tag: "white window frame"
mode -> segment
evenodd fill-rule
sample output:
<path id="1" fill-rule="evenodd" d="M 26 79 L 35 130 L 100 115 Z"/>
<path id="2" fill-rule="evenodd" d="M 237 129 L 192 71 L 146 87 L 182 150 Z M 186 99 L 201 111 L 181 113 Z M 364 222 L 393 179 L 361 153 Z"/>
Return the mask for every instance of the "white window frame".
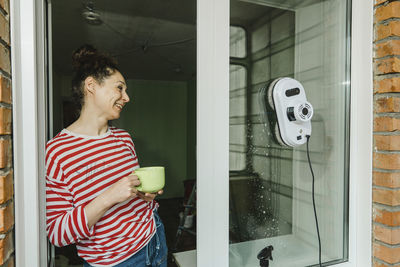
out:
<path id="1" fill-rule="evenodd" d="M 45 189 L 44 180 L 44 148 L 46 139 L 45 94 L 46 84 L 45 80 L 46 60 L 44 52 L 46 48 L 44 24 L 44 1 L 25 0 L 10 1 L 11 62 L 12 71 L 13 121 L 14 192 L 15 208 L 15 254 L 16 266 L 47 266 L 47 241 L 45 231 Z"/>
<path id="2" fill-rule="evenodd" d="M 197 266 L 221 267 L 229 265 L 229 245 L 228 238 L 229 216 L 228 212 L 229 202 L 229 92 L 229 23 L 230 17 L 229 0 L 197 0 L 197 145 L 197 236 Z"/>
<path id="3" fill-rule="evenodd" d="M 224 267 L 229 265 L 228 220 L 229 137 L 229 0 L 197 0 L 197 173 L 197 194 L 198 200 L 197 233 L 197 266 Z M 45 106 L 45 80 L 46 62 L 45 57 L 44 0 L 21 0 L 10 1 L 12 64 L 13 121 L 15 202 L 15 228 L 16 266 L 38 267 L 47 265 L 47 243 L 45 233 L 44 188 L 43 178 L 44 172 L 44 144 L 46 139 Z M 352 0 L 351 98 L 350 159 L 350 194 L 349 261 L 335 266 L 343 267 L 360 267 L 371 266 L 372 154 L 372 38 L 373 5 L 361 0 Z"/>

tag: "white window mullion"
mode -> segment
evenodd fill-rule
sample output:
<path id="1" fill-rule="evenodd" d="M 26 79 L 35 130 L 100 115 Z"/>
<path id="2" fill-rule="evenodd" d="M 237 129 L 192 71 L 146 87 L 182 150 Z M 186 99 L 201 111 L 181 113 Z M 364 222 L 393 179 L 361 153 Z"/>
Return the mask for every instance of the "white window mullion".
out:
<path id="1" fill-rule="evenodd" d="M 351 59 L 351 116 L 350 120 L 351 124 L 350 133 L 350 196 L 349 219 L 350 223 L 349 232 L 350 241 L 349 248 L 350 253 L 349 258 L 349 262 L 355 267 L 371 266 L 372 252 L 371 242 L 372 220 L 372 162 L 373 104 L 373 90 L 372 86 L 373 82 L 373 70 L 372 66 L 373 58 L 373 5 L 365 5 L 364 0 L 352 0 Z"/>
<path id="2" fill-rule="evenodd" d="M 197 266 L 220 267 L 227 267 L 229 263 L 229 246 L 228 237 L 229 219 L 228 215 L 229 205 L 229 95 L 229 0 L 197 0 L 197 7 L 197 221 Z"/>

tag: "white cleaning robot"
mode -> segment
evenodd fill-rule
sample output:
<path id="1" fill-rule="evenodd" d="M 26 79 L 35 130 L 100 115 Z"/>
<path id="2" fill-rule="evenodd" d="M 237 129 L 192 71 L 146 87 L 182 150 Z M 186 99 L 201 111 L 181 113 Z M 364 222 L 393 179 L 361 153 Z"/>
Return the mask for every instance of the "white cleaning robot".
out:
<path id="1" fill-rule="evenodd" d="M 260 93 L 264 95 L 264 101 L 267 96 L 269 104 L 276 114 L 277 122 L 275 126 L 275 135 L 279 143 L 282 145 L 294 147 L 307 143 L 307 136 L 311 136 L 312 127 L 311 126 L 311 119 L 313 115 L 313 107 L 307 100 L 304 88 L 296 79 L 286 77 L 276 79 L 270 84 L 268 88 L 265 87 L 261 89 Z"/>

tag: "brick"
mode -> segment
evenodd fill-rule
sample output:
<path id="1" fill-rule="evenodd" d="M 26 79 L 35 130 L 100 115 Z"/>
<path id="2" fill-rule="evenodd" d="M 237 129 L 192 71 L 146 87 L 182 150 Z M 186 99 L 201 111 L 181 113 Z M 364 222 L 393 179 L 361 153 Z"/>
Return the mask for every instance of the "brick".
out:
<path id="1" fill-rule="evenodd" d="M 399 36 L 400 36 L 400 21 L 390 21 L 390 22 L 382 24 L 378 24 L 376 27 L 376 40 L 380 40 L 388 37 Z"/>
<path id="2" fill-rule="evenodd" d="M 388 244 L 395 245 L 400 244 L 400 228 L 395 228 L 385 227 L 378 225 L 374 225 L 373 229 L 374 233 L 374 237 L 375 239 Z"/>
<path id="3" fill-rule="evenodd" d="M 12 104 L 12 95 L 11 84 L 11 80 L 1 75 L 0 76 L 0 102 Z"/>
<path id="4" fill-rule="evenodd" d="M 387 172 L 373 171 L 373 184 L 379 186 L 387 187 L 392 188 L 400 188 L 400 172 Z"/>
<path id="5" fill-rule="evenodd" d="M 400 92 L 400 77 L 392 77 L 394 78 L 389 78 L 380 80 L 376 80 L 374 83 L 374 93 L 379 93 L 396 92 Z"/>
<path id="6" fill-rule="evenodd" d="M 378 5 L 386 2 L 387 1 L 389 0 L 376 0 L 375 3 L 375 5 Z"/>
<path id="7" fill-rule="evenodd" d="M 387 205 L 391 206 L 395 206 L 400 205 L 400 190 L 393 190 L 378 188 L 373 188 L 372 196 L 373 198 L 373 202 Z"/>
<path id="8" fill-rule="evenodd" d="M 384 132 L 388 132 L 399 131 L 400 129 L 400 119 L 396 118 L 388 117 L 375 117 L 374 120 L 374 131 Z"/>
<path id="9" fill-rule="evenodd" d="M 5 207 L 0 208 L 0 233 L 3 233 L 8 231 L 14 224 L 14 210 L 12 202 Z"/>
<path id="10" fill-rule="evenodd" d="M 373 255 L 377 258 L 381 260 L 390 264 L 395 264 L 400 262 L 400 247 L 393 247 L 385 246 L 381 244 L 374 243 L 373 246 Z"/>
<path id="11" fill-rule="evenodd" d="M 400 16 L 400 11 L 399 13 L 400 7 L 400 2 L 394 1 L 395 2 L 390 2 L 389 4 L 378 7 L 375 11 L 375 21 L 380 21 L 385 20 L 391 18 L 399 18 Z"/>
<path id="12" fill-rule="evenodd" d="M 400 72 L 400 59 L 396 57 L 390 57 L 392 58 L 388 58 L 377 60 L 375 62 L 375 74 L 384 74 Z"/>
<path id="13" fill-rule="evenodd" d="M 400 40 L 389 40 L 388 41 L 381 43 L 375 45 L 376 49 L 375 56 L 378 58 L 393 55 L 400 55 Z"/>
<path id="14" fill-rule="evenodd" d="M 384 169 L 391 170 L 399 170 L 400 168 L 400 154 L 392 153 L 389 154 L 385 153 L 377 153 L 377 152 L 373 154 L 373 164 L 374 168 Z"/>
<path id="15" fill-rule="evenodd" d="M 0 239 L 0 265 L 5 263 L 8 259 L 14 250 L 13 239 L 12 232 L 9 232 L 5 237 L 4 239 Z"/>
<path id="16" fill-rule="evenodd" d="M 12 112 L 12 110 L 8 108 L 0 107 L 0 134 L 11 134 L 12 130 L 11 130 Z"/>
<path id="17" fill-rule="evenodd" d="M 400 112 L 400 97 L 399 97 L 383 96 L 385 97 L 380 97 L 375 100 L 374 105 L 374 112 L 377 113 L 383 113 Z"/>
<path id="18" fill-rule="evenodd" d="M 376 222 L 389 226 L 400 226 L 400 211 L 390 211 L 374 206 L 373 209 L 373 220 Z"/>
<path id="19" fill-rule="evenodd" d="M 9 0 L 0 0 L 0 6 L 8 15 L 9 13 Z"/>
<path id="20" fill-rule="evenodd" d="M 10 26 L 9 21 L 7 17 L 0 13 L 0 38 L 5 41 L 9 46 L 10 44 Z"/>
<path id="21" fill-rule="evenodd" d="M 5 267 L 14 267 L 15 265 L 15 260 L 13 256 L 12 256 L 8 259 L 7 260 L 4 266 Z"/>
<path id="22" fill-rule="evenodd" d="M 400 136 L 398 135 L 393 136 L 385 135 L 374 135 L 374 143 L 375 147 L 373 147 L 377 150 L 387 150 L 391 151 L 396 150 L 400 150 Z"/>
<path id="23" fill-rule="evenodd" d="M 388 266 L 393 267 L 400 267 L 400 263 L 398 264 L 390 264 L 390 265 L 376 261 L 375 259 L 373 262 L 373 267 L 390 267 Z"/>
<path id="24" fill-rule="evenodd" d="M 10 141 L 8 140 L 0 140 L 0 168 L 4 168 L 10 166 L 11 166 L 11 148 Z"/>
<path id="25" fill-rule="evenodd" d="M 2 204 L 9 200 L 13 197 L 14 188 L 13 187 L 13 173 L 11 170 L 7 175 L 1 176 L 0 177 L 0 204 Z"/>
<path id="26" fill-rule="evenodd" d="M 0 45 L 0 69 L 1 69 L 7 73 L 10 74 L 11 72 L 11 64 L 10 53 L 9 49 L 4 46 L 5 45 Z"/>

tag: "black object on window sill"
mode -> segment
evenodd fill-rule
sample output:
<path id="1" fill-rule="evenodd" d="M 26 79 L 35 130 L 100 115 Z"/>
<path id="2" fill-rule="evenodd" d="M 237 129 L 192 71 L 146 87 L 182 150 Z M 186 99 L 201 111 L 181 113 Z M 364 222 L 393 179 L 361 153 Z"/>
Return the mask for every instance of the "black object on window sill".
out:
<path id="1" fill-rule="evenodd" d="M 268 246 L 263 249 L 258 253 L 257 258 L 258 259 L 260 260 L 260 267 L 268 267 L 269 265 L 269 260 L 273 260 L 272 255 L 273 246 L 271 245 L 269 246 Z"/>

